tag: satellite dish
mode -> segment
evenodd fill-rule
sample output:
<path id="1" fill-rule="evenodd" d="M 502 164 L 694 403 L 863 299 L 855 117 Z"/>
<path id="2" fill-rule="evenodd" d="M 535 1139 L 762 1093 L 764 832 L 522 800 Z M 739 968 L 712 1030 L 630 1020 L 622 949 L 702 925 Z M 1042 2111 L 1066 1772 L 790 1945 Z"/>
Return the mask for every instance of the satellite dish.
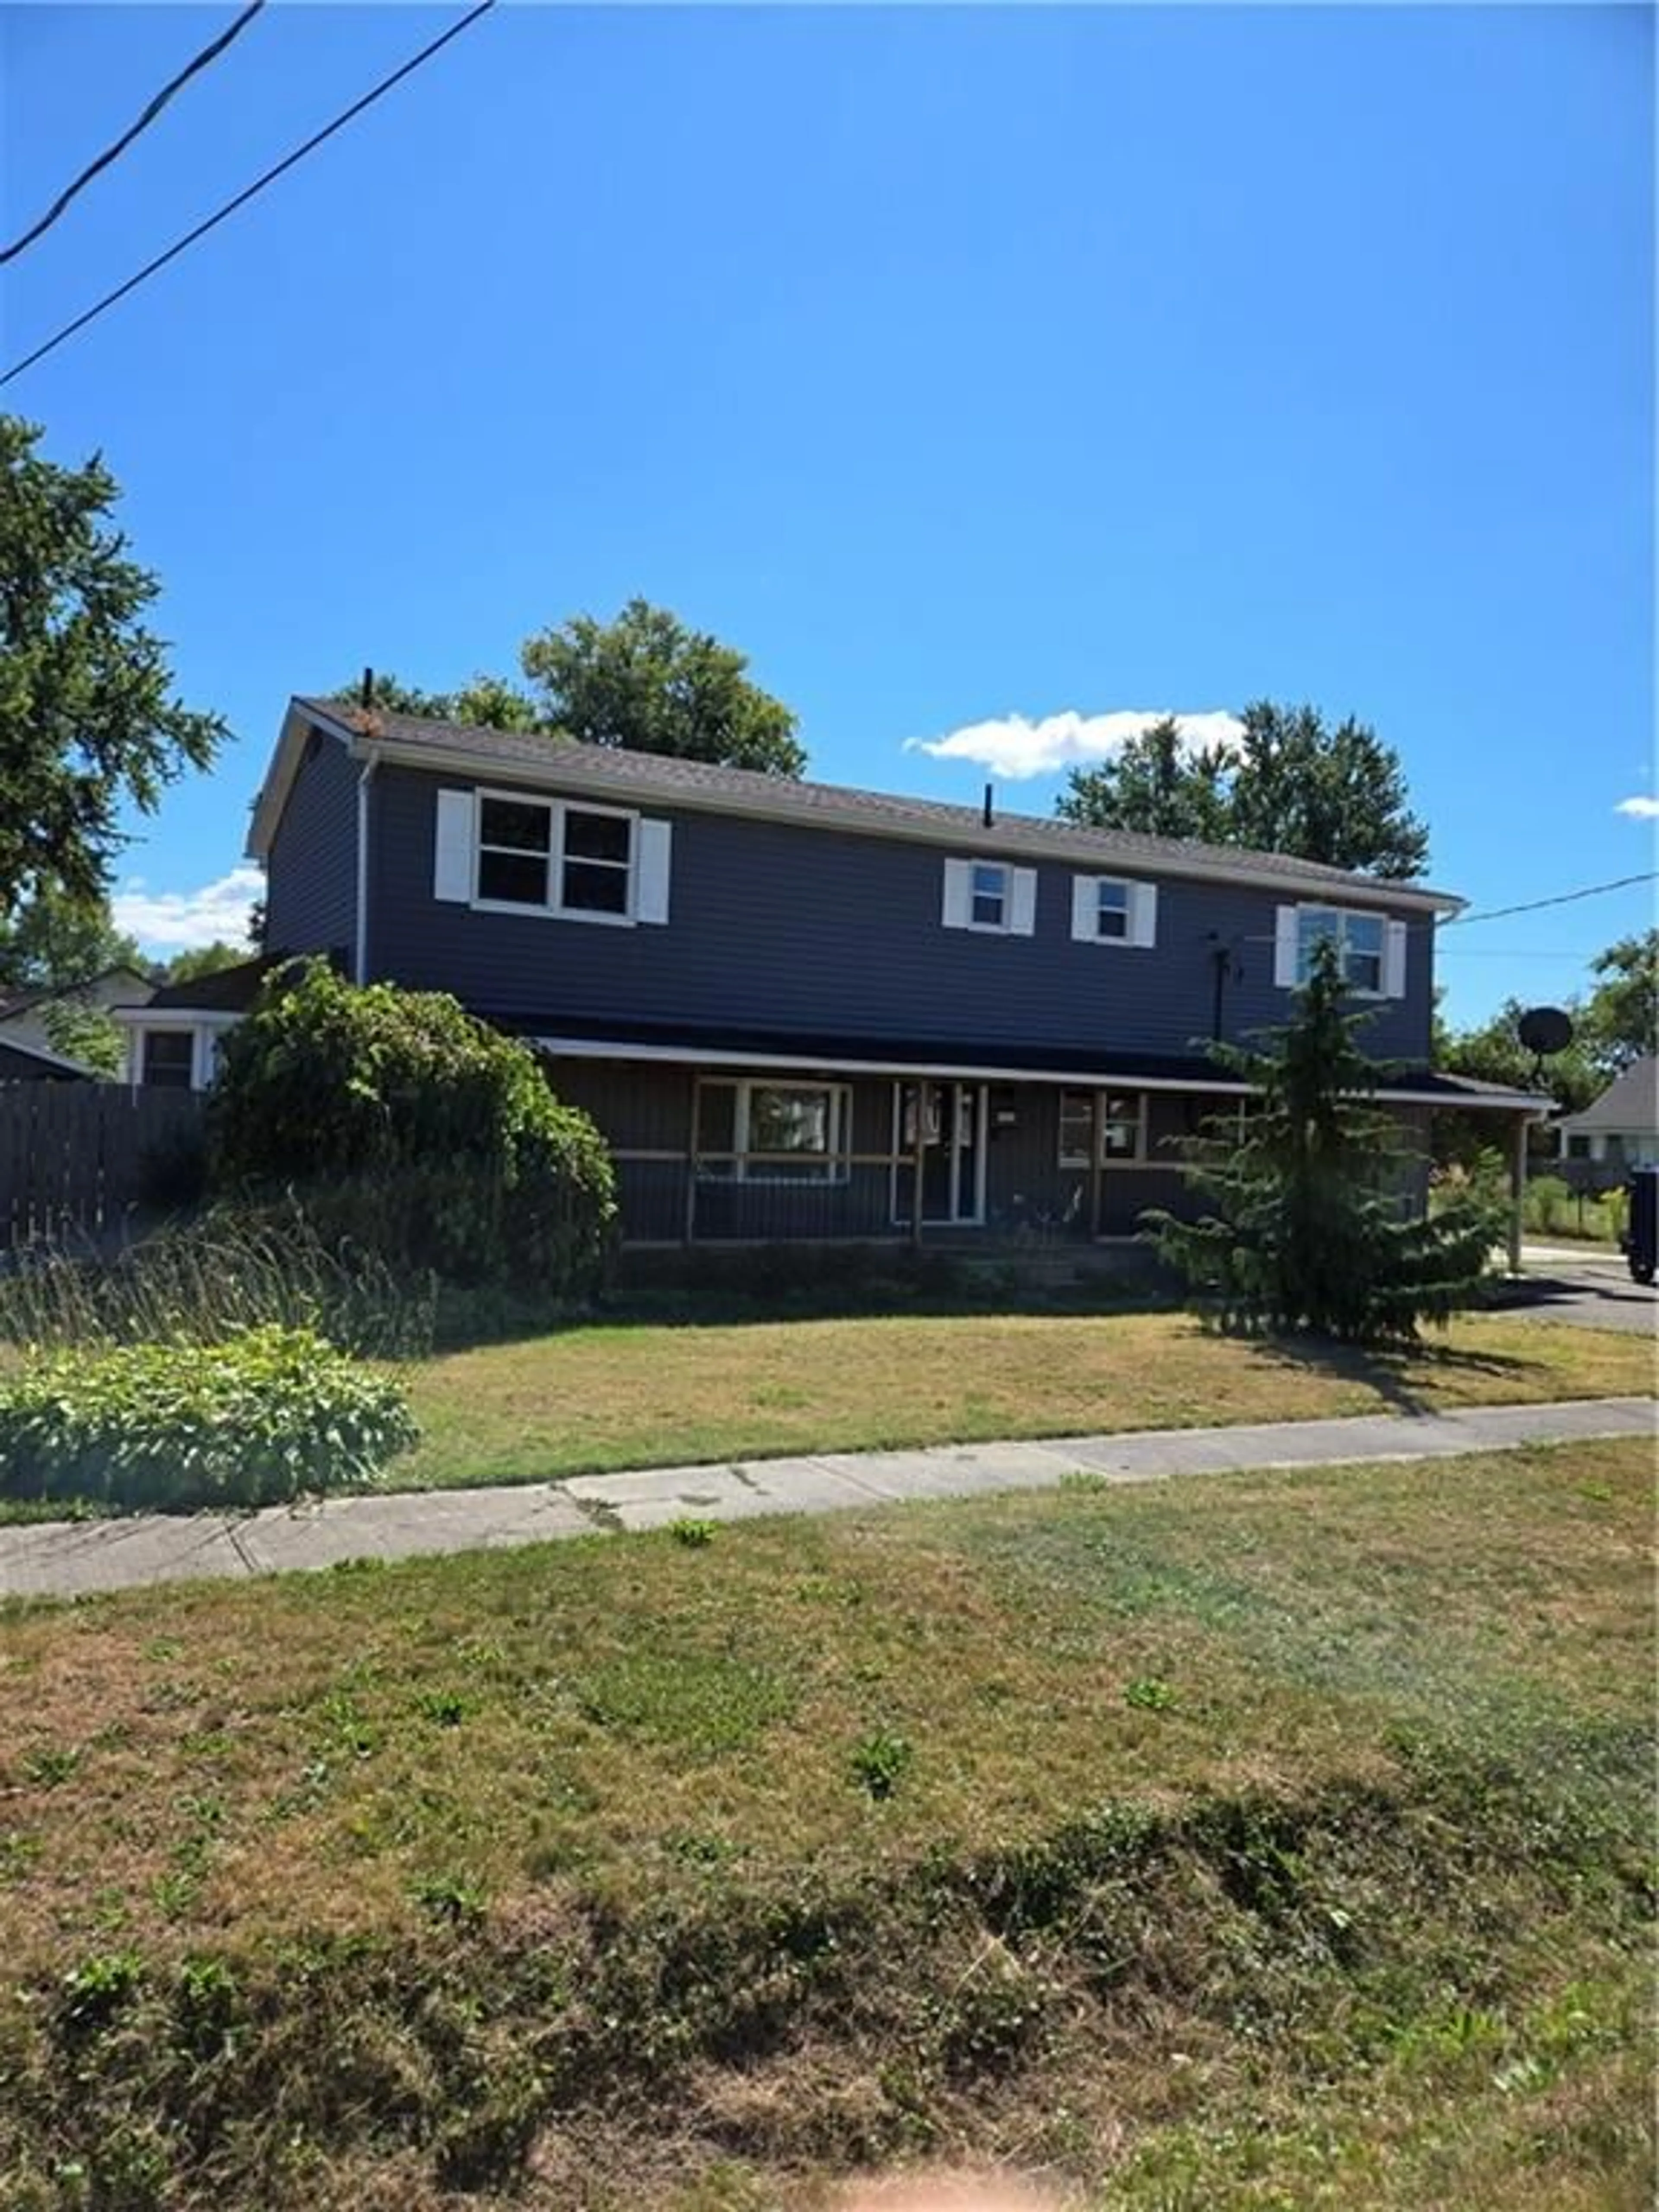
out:
<path id="1" fill-rule="evenodd" d="M 1527 1010 L 1520 1017 L 1516 1030 L 1522 1047 L 1537 1056 L 1551 1055 L 1565 1050 L 1573 1042 L 1574 1030 L 1572 1021 L 1565 1012 L 1554 1007 L 1544 1006 Z"/>

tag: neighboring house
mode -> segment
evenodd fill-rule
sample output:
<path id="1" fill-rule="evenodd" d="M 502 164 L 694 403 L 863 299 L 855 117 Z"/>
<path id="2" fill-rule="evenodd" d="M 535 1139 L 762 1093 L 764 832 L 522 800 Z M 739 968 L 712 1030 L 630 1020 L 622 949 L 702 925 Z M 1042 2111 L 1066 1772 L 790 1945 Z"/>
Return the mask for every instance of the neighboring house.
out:
<path id="1" fill-rule="evenodd" d="M 150 979 L 138 969 L 119 965 L 76 985 L 0 998 L 0 1041 L 53 1054 L 49 1017 L 53 1007 L 67 1004 L 112 1014 L 147 1004 L 155 988 Z"/>
<path id="2" fill-rule="evenodd" d="M 135 1086 L 201 1091 L 208 1087 L 216 1073 L 220 1038 L 247 1011 L 273 961 L 264 956 L 181 982 L 160 985 L 142 1005 L 119 1012 L 116 1018 L 128 1037 L 128 1078 Z"/>
<path id="3" fill-rule="evenodd" d="M 359 978 L 442 990 L 547 1054 L 560 1095 L 591 1111 L 618 1157 L 625 1234 L 639 1241 L 963 1234 L 1125 1235 L 1147 1205 L 1182 1203 L 1177 1144 L 1217 1109 L 1242 1110 L 1247 1091 L 1206 1057 L 1205 1039 L 1241 1040 L 1284 1020 L 1317 939 L 1337 939 L 1356 1000 L 1376 1012 L 1366 1048 L 1403 1067 L 1381 1095 L 1416 1123 L 1448 1102 L 1524 1118 L 1540 1101 L 1429 1073 L 1434 924 L 1462 903 L 1443 893 L 1248 851 L 1083 829 L 1053 820 L 971 809 L 295 699 L 254 811 L 248 850 L 265 864 L 270 954 L 330 951 Z M 259 981 L 253 965 L 161 993 L 131 1024 L 145 1041 L 139 1079 L 206 1079 L 216 1031 Z"/>
<path id="4" fill-rule="evenodd" d="M 1570 1160 L 1587 1160 L 1611 1170 L 1638 1164 L 1659 1164 L 1659 1057 L 1650 1054 L 1634 1061 L 1583 1112 L 1562 1118 L 1556 1125 L 1560 1134 L 1561 1157 Z"/>
<path id="5" fill-rule="evenodd" d="M 21 1081 L 89 1082 L 100 1079 L 94 1071 L 52 1051 L 13 1039 L 0 1030 L 0 1086 Z"/>

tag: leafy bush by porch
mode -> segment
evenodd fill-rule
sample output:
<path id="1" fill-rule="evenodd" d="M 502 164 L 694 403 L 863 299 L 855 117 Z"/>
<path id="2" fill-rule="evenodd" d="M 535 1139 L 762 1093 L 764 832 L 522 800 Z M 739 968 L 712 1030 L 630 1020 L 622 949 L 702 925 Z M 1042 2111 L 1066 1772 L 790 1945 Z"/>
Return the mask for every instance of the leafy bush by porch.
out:
<path id="1" fill-rule="evenodd" d="M 1249 1083 L 1255 1094 L 1243 1115 L 1218 1117 L 1189 1152 L 1188 1174 L 1216 1212 L 1193 1224 L 1159 1210 L 1145 1216 L 1152 1238 L 1222 1326 L 1255 1334 L 1310 1333 L 1358 1345 L 1410 1341 L 1424 1320 L 1439 1323 L 1475 1300 L 1501 1226 L 1501 1215 L 1478 1187 L 1428 1214 L 1404 1205 L 1410 1160 L 1394 1119 L 1370 1102 L 1386 1070 L 1361 1050 L 1355 1035 L 1368 1016 L 1344 1012 L 1347 988 L 1336 949 L 1328 939 L 1317 943 L 1309 981 L 1297 994 L 1296 1013 L 1264 1052 L 1212 1045 L 1212 1055 Z"/>
<path id="2" fill-rule="evenodd" d="M 591 1120 L 556 1099 L 532 1052 L 467 1014 L 450 995 L 347 983 L 320 961 L 278 971 L 249 1018 L 229 1036 L 209 1111 L 210 1176 L 219 1192 L 294 1190 L 324 1237 L 377 1252 L 396 1266 L 459 1282 L 499 1281 L 559 1297 L 582 1297 L 598 1284 L 616 1208 L 611 1156 Z"/>
<path id="3" fill-rule="evenodd" d="M 64 1499 L 151 1510 L 262 1504 L 371 1485 L 389 1460 L 417 1441 L 418 1429 L 397 1385 L 340 1352 L 308 1330 L 267 1325 L 213 1344 L 143 1344 L 112 1348 L 89 1358 L 83 1353 L 38 1356 L 0 1390 L 0 1494 L 14 1498 Z"/>

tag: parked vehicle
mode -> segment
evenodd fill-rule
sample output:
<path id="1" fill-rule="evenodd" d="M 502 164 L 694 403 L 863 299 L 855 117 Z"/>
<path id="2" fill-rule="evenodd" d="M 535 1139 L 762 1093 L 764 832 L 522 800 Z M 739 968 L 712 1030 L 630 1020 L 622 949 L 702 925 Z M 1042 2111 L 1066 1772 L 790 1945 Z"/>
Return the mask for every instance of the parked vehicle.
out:
<path id="1" fill-rule="evenodd" d="M 1627 1186 L 1629 1206 L 1628 1227 L 1621 1241 L 1632 1278 L 1639 1284 L 1653 1285 L 1659 1260 L 1659 1166 L 1647 1166 L 1632 1169 Z"/>

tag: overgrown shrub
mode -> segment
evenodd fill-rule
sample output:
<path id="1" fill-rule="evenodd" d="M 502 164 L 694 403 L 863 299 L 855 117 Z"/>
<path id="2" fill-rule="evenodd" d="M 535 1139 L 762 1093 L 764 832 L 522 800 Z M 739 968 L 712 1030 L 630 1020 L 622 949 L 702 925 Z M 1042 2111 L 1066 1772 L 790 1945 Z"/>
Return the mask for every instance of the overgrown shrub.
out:
<path id="1" fill-rule="evenodd" d="M 420 1358 L 431 1349 L 437 1298 L 432 1280 L 392 1271 L 373 1249 L 342 1240 L 326 1244 L 307 1214 L 290 1200 L 260 1207 L 221 1206 L 186 1223 L 161 1229 L 112 1256 L 46 1244 L 21 1248 L 0 1273 L 0 1342 L 46 1349 L 91 1348 L 119 1343 L 213 1342 L 265 1322 L 316 1330 L 340 1350 L 379 1358 Z"/>
<path id="2" fill-rule="evenodd" d="M 251 1506 L 371 1486 L 387 1461 L 417 1441 L 417 1427 L 397 1386 L 332 1347 L 311 1331 L 272 1326 L 251 1329 L 218 1344 L 143 1344 L 109 1349 L 97 1355 L 38 1354 L 0 1389 L 0 1494 L 9 1498 L 76 1499 L 140 1510 L 186 1510 L 208 1506 Z"/>
<path id="3" fill-rule="evenodd" d="M 251 1015 L 228 1036 L 207 1118 L 210 1180 L 218 1193 L 293 1191 L 327 1241 L 349 1240 L 406 1269 L 430 1269 L 451 1282 L 501 1282 L 557 1297 L 583 1297 L 598 1285 L 617 1209 L 610 1154 L 591 1120 L 557 1101 L 533 1052 L 469 1015 L 452 996 L 346 983 L 322 961 L 276 970 Z"/>

